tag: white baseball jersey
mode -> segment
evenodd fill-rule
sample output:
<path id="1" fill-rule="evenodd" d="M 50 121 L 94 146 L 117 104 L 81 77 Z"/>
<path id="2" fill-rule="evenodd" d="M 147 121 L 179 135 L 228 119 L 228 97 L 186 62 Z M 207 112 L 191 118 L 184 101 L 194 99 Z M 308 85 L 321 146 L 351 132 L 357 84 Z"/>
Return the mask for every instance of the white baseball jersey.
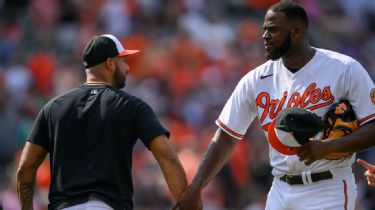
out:
<path id="1" fill-rule="evenodd" d="M 225 105 L 216 123 L 221 129 L 236 139 L 242 139 L 254 118 L 258 116 L 262 127 L 267 135 L 268 126 L 271 122 L 282 109 L 289 107 L 299 107 L 308 109 L 322 117 L 328 110 L 331 104 L 338 102 L 341 98 L 345 98 L 349 100 L 354 110 L 361 125 L 375 118 L 375 87 L 373 82 L 366 71 L 357 61 L 350 57 L 336 52 L 316 48 L 316 52 L 312 59 L 302 68 L 294 74 L 287 69 L 283 64 L 281 59 L 274 61 L 268 61 L 262 65 L 251 71 L 241 79 L 231 96 Z M 300 174 L 305 171 L 318 172 L 336 168 L 340 168 L 349 166 L 354 162 L 355 156 L 354 154 L 350 157 L 338 160 L 319 160 L 307 166 L 295 155 L 288 156 L 280 153 L 269 145 L 269 156 L 271 165 L 273 168 L 272 174 L 275 176 L 281 176 L 285 174 Z"/>

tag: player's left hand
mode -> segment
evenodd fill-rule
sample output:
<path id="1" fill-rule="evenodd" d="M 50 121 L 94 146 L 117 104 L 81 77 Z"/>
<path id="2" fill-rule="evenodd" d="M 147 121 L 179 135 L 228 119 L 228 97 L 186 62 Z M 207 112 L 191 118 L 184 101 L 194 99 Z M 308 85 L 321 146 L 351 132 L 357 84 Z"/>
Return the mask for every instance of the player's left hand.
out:
<path id="1" fill-rule="evenodd" d="M 323 141 L 315 139 L 310 139 L 309 143 L 306 144 L 301 147 L 297 153 L 298 158 L 299 156 L 300 161 L 304 161 L 305 165 L 309 165 L 312 163 L 317 160 L 323 159 L 329 154 L 332 152 L 329 144 L 328 141 Z"/>

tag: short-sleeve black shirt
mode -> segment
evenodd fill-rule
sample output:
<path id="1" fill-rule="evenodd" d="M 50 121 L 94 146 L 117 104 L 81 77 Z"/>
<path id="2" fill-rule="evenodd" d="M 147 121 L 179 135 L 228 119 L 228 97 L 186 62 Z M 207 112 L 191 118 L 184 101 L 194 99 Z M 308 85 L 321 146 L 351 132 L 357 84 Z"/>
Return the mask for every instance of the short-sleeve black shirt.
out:
<path id="1" fill-rule="evenodd" d="M 49 209 L 59 209 L 84 202 L 91 198 L 101 199 L 115 209 L 133 209 L 132 201 L 133 189 L 131 170 L 132 164 L 132 151 L 135 143 L 139 138 L 148 149 L 151 140 L 160 135 L 164 134 L 169 137 L 169 132 L 162 126 L 151 108 L 143 101 L 122 91 L 106 85 L 96 86 L 83 85 L 61 96 L 56 97 L 46 104 L 39 113 L 28 138 L 29 141 L 39 145 L 50 153 L 51 169 L 51 182 L 49 196 Z"/>

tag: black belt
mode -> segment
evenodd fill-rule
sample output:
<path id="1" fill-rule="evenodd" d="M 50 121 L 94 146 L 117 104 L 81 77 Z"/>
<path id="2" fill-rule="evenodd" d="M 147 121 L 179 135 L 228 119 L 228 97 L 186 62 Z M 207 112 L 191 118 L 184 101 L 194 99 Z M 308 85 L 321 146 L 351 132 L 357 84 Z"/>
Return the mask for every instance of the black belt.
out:
<path id="1" fill-rule="evenodd" d="M 303 182 L 302 175 L 285 175 L 281 177 L 280 176 L 280 180 L 285 182 L 291 185 L 294 185 L 303 184 Z M 312 182 L 317 182 L 317 181 L 330 179 L 333 177 L 331 172 L 329 171 L 325 171 L 323 172 L 315 173 L 311 173 L 311 176 Z"/>

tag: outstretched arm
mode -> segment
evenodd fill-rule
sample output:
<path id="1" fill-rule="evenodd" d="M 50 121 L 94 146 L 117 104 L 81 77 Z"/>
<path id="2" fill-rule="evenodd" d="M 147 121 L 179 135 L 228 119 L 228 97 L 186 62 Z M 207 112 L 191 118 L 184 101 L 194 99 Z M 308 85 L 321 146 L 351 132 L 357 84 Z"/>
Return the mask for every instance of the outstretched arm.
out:
<path id="1" fill-rule="evenodd" d="M 150 148 L 151 151 L 158 162 L 164 175 L 165 179 L 170 190 L 174 198 L 177 200 L 185 189 L 187 188 L 187 180 L 185 172 L 170 142 L 165 135 L 160 135 L 151 141 Z"/>
<path id="2" fill-rule="evenodd" d="M 31 143 L 27 141 L 23 150 L 17 172 L 17 189 L 18 195 L 22 210 L 33 210 L 33 200 L 35 183 L 35 179 L 37 171 L 40 165 L 46 157 L 47 151 L 41 147 L 35 144 Z"/>
<path id="3" fill-rule="evenodd" d="M 219 128 L 216 132 L 214 137 L 208 148 L 205 153 L 197 172 L 191 184 L 188 188 L 183 194 L 176 205 L 175 205 L 174 209 L 191 210 L 202 209 L 201 192 L 206 185 L 215 177 L 222 168 L 227 161 L 235 146 L 238 141 L 232 137 L 227 134 Z"/>
<path id="4" fill-rule="evenodd" d="M 375 134 L 375 119 L 359 128 L 358 130 L 354 132 L 349 135 L 343 136 L 331 141 L 322 141 L 314 140 L 309 142 L 309 143 L 302 146 L 302 150 L 298 154 L 300 160 L 306 162 L 304 163 L 308 165 L 317 160 L 322 159 L 331 153 L 344 152 L 358 152 L 366 149 L 370 147 L 375 145 L 375 140 L 374 142 Z"/>

